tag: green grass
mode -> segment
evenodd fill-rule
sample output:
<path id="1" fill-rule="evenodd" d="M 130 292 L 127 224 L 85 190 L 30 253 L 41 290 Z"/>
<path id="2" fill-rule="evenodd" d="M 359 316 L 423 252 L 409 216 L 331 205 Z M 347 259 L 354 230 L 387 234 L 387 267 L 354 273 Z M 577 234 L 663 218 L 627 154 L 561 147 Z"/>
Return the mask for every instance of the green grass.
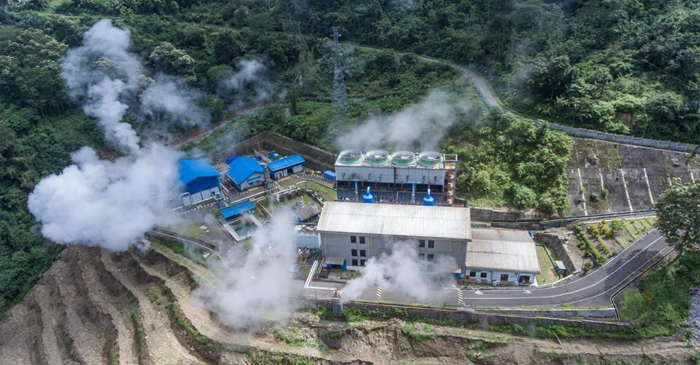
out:
<path id="1" fill-rule="evenodd" d="M 252 352 L 248 354 L 253 365 L 283 364 L 288 365 L 314 365 L 315 363 L 313 359 L 302 357 L 294 357 L 289 355 L 273 354 Z"/>
<path id="2" fill-rule="evenodd" d="M 536 275 L 536 277 L 538 284 L 543 284 L 550 283 L 554 282 L 559 279 L 559 275 L 556 274 L 553 262 L 550 260 L 550 256 L 555 259 L 550 250 L 546 246 L 542 245 L 537 245 L 536 247 L 541 274 Z"/>
<path id="3" fill-rule="evenodd" d="M 343 330 L 336 330 L 334 331 L 330 331 L 327 336 L 328 336 L 329 339 L 334 340 L 338 340 L 344 337 L 345 335 L 345 331 Z"/>
<path id="4" fill-rule="evenodd" d="M 273 333 L 274 337 L 277 341 L 283 342 L 290 345 L 297 346 L 301 346 L 306 345 L 307 339 L 298 335 L 297 329 L 293 327 L 287 328 L 281 328 L 275 329 Z"/>
<path id="5" fill-rule="evenodd" d="M 319 194 L 322 197 L 324 201 L 333 201 L 337 200 L 337 194 L 335 190 L 327 187 L 316 182 L 312 181 L 305 181 L 297 184 L 298 186 L 312 190 Z"/>
<path id="6" fill-rule="evenodd" d="M 436 336 L 434 327 L 430 325 L 421 323 L 407 323 L 402 327 L 402 331 L 410 336 L 413 341 L 418 342 L 435 339 Z"/>
<path id="7" fill-rule="evenodd" d="M 108 354 L 109 360 L 109 364 L 112 365 L 120 365 L 119 356 L 119 351 L 118 344 L 116 341 L 110 349 Z"/>

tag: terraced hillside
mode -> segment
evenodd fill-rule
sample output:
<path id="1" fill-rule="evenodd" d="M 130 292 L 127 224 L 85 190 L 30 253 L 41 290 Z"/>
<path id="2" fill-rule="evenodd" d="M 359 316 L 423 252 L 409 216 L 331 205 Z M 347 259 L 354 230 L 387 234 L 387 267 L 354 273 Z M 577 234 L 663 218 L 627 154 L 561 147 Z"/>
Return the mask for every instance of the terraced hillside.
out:
<path id="1" fill-rule="evenodd" d="M 572 156 L 567 171 L 569 182 L 568 200 L 571 216 L 603 214 L 617 212 L 641 211 L 651 209 L 661 193 L 677 178 L 686 183 L 700 179 L 700 157 L 693 157 L 686 166 L 688 154 L 591 140 L 573 138 Z"/>
<path id="2" fill-rule="evenodd" d="M 135 250 L 119 254 L 107 253 L 94 248 L 69 247 L 20 304 L 11 309 L 0 325 L 0 364 L 305 364 L 388 364 L 416 362 L 432 364 L 464 363 L 466 358 L 475 364 L 499 364 L 508 363 L 529 364 L 566 363 L 583 359 L 595 364 L 607 359 L 625 359 L 633 362 L 642 359 L 664 359 L 668 362 L 684 362 L 692 351 L 682 342 L 672 338 L 653 342 L 570 341 L 561 346 L 552 340 L 532 339 L 481 331 L 477 329 L 435 326 L 419 323 L 405 323 L 397 319 L 381 322 L 361 320 L 350 323 L 324 320 L 311 312 L 297 313 L 287 326 L 270 325 L 253 333 L 236 333 L 219 324 L 211 313 L 201 309 L 190 295 L 198 283 L 213 279 L 205 268 L 177 256 L 178 264 L 167 258 L 177 254 L 157 244 L 147 253 Z"/>

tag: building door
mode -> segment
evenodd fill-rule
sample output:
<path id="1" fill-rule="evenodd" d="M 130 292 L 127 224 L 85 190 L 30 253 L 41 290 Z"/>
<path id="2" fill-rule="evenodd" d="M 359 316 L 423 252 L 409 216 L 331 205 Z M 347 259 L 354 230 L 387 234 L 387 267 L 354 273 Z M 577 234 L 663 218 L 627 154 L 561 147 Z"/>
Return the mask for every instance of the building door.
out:
<path id="1" fill-rule="evenodd" d="M 528 276 L 520 276 L 519 281 L 520 284 L 529 284 L 530 280 L 530 277 Z"/>

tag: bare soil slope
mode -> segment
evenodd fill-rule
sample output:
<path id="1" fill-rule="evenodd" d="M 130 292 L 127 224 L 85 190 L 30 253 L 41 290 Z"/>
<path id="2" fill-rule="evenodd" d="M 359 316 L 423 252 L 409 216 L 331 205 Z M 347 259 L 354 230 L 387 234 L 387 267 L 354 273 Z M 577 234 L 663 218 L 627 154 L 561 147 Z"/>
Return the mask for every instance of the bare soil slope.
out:
<path id="1" fill-rule="evenodd" d="M 11 309 L 0 324 L 0 364 L 281 364 L 394 364 L 409 363 L 432 364 L 523 364 L 684 363 L 695 350 L 677 339 L 632 342 L 604 340 L 564 341 L 563 346 L 551 340 L 533 339 L 459 328 L 435 326 L 419 323 L 405 323 L 396 319 L 382 322 L 368 321 L 349 323 L 324 321 L 309 313 L 298 313 L 287 326 L 270 326 L 249 334 L 234 332 L 218 323 L 212 314 L 200 308 L 191 296 L 192 291 L 208 272 L 202 267 L 192 271 L 169 259 L 174 253 L 170 251 L 131 251 L 119 254 L 105 253 L 96 248 L 69 247 L 20 304 Z"/>

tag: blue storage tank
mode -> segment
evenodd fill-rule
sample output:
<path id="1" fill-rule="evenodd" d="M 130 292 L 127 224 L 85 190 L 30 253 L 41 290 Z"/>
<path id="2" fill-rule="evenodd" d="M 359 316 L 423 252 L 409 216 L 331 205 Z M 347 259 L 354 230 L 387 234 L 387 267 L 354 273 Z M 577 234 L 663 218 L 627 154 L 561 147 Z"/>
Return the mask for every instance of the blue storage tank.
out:
<path id="1" fill-rule="evenodd" d="M 369 188 L 368 186 L 367 191 L 363 196 L 363 203 L 374 203 L 374 197 L 371 193 L 370 186 Z"/>
<path id="2" fill-rule="evenodd" d="M 429 188 L 427 194 L 423 199 L 423 205 L 426 206 L 434 206 L 435 204 L 434 198 L 431 195 L 430 189 Z"/>

